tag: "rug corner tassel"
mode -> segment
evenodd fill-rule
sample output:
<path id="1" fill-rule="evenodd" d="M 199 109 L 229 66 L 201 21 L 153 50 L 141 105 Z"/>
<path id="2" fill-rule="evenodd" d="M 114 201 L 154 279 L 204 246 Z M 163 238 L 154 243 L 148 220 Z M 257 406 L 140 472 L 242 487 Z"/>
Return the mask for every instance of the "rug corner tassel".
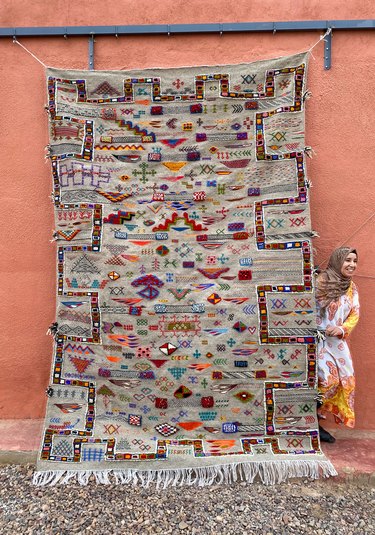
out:
<path id="1" fill-rule="evenodd" d="M 57 322 L 53 322 L 48 328 L 46 335 L 50 335 L 55 337 L 57 335 L 58 331 L 58 324 Z"/>
<path id="2" fill-rule="evenodd" d="M 312 90 L 306 90 L 304 94 L 303 95 L 303 102 L 305 102 L 305 101 L 310 99 L 313 95 L 311 91 Z"/>
<path id="3" fill-rule="evenodd" d="M 311 159 L 317 154 L 315 150 L 310 146 L 306 146 L 304 149 L 304 153 L 307 154 L 305 155 Z"/>

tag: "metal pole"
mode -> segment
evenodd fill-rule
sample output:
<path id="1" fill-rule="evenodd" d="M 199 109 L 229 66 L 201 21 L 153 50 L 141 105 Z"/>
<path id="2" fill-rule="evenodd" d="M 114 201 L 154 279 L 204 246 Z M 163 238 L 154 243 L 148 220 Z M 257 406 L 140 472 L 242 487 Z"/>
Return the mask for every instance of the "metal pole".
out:
<path id="1" fill-rule="evenodd" d="M 332 30 L 325 36 L 324 41 L 324 68 L 328 71 L 331 67 L 331 61 L 332 41 Z"/>
<path id="2" fill-rule="evenodd" d="M 94 36 L 93 34 L 89 36 L 88 44 L 89 46 L 89 70 L 94 70 Z"/>

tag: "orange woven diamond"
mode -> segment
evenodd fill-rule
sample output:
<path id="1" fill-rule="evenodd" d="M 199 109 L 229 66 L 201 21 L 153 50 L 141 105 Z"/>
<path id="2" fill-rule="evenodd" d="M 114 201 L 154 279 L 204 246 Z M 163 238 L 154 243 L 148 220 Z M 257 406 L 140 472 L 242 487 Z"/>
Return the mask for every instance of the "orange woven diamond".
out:
<path id="1" fill-rule="evenodd" d="M 112 271 L 108 273 L 108 277 L 112 280 L 116 280 L 120 278 L 120 276 L 117 272 L 113 271 Z"/>
<path id="2" fill-rule="evenodd" d="M 219 303 L 222 300 L 220 296 L 216 293 L 212 293 L 208 298 L 207 296 L 207 300 L 211 303 L 215 305 Z"/>

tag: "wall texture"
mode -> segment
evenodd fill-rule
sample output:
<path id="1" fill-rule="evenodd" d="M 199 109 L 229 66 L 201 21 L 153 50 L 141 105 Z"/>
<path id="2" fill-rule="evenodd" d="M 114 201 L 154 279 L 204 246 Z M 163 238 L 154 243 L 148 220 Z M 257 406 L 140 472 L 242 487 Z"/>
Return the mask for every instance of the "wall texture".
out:
<path id="1" fill-rule="evenodd" d="M 45 405 L 44 391 L 48 383 L 53 341 L 44 334 L 54 318 L 55 266 L 55 245 L 50 244 L 53 226 L 50 164 L 44 160 L 44 148 L 48 141 L 47 116 L 44 110 L 46 99 L 43 67 L 7 37 L 0 40 L 1 106 L 2 141 L 0 147 L 1 228 L 0 313 L 0 419 L 34 419 L 43 417 Z M 317 45 L 310 62 L 309 87 L 314 97 L 307 102 L 307 140 L 317 154 L 308 164 L 308 174 L 313 184 L 311 191 L 313 225 L 321 237 L 315 240 L 317 264 L 325 262 L 331 250 L 345 242 L 357 246 L 360 261 L 356 281 L 360 289 L 362 318 L 351 339 L 358 383 L 356 405 L 358 429 L 375 429 L 375 398 L 372 387 L 375 382 L 374 333 L 372 326 L 375 314 L 374 269 L 374 249 L 371 245 L 375 218 L 368 221 L 374 209 L 375 193 L 372 184 L 375 155 L 373 88 L 375 84 L 375 31 L 336 31 L 333 36 L 332 70 L 326 72 L 323 67 L 323 43 Z M 374 0 L 355 0 L 345 3 L 340 0 L 280 0 L 277 4 L 272 0 L 188 0 L 162 0 L 156 4 L 146 0 L 120 0 L 105 3 L 91 0 L 89 8 L 84 10 L 79 3 L 67 0 L 48 3 L 40 0 L 2 0 L 0 7 L 0 23 L 1 27 L 38 26 L 195 23 L 375 18 Z M 97 37 L 95 47 L 95 69 L 112 69 L 236 63 L 291 54 L 310 48 L 320 37 L 319 31 L 290 33 L 129 37 Z M 20 41 L 47 65 L 66 68 L 88 68 L 87 38 L 25 38 Z"/>

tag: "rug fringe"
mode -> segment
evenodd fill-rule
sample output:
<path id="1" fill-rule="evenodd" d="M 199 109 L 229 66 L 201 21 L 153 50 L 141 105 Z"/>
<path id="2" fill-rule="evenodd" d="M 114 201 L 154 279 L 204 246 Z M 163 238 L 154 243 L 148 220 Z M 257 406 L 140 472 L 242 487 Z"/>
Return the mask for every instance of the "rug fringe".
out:
<path id="1" fill-rule="evenodd" d="M 70 482 L 77 482 L 81 485 L 88 485 L 91 476 L 96 483 L 105 485 L 116 484 L 128 484 L 139 485 L 146 488 L 153 483 L 156 487 L 165 489 L 171 486 L 207 486 L 215 484 L 228 484 L 238 481 L 244 481 L 252 484 L 257 477 L 264 485 L 274 485 L 285 481 L 290 478 L 299 478 L 304 477 L 317 480 L 320 476 L 324 477 L 337 476 L 337 471 L 329 460 L 286 460 L 284 461 L 263 461 L 229 464 L 191 468 L 162 469 L 158 470 L 139 470 L 131 468 L 119 470 L 76 470 L 36 471 L 33 476 L 33 484 L 37 486 L 53 486 L 57 484 L 66 484 Z"/>

